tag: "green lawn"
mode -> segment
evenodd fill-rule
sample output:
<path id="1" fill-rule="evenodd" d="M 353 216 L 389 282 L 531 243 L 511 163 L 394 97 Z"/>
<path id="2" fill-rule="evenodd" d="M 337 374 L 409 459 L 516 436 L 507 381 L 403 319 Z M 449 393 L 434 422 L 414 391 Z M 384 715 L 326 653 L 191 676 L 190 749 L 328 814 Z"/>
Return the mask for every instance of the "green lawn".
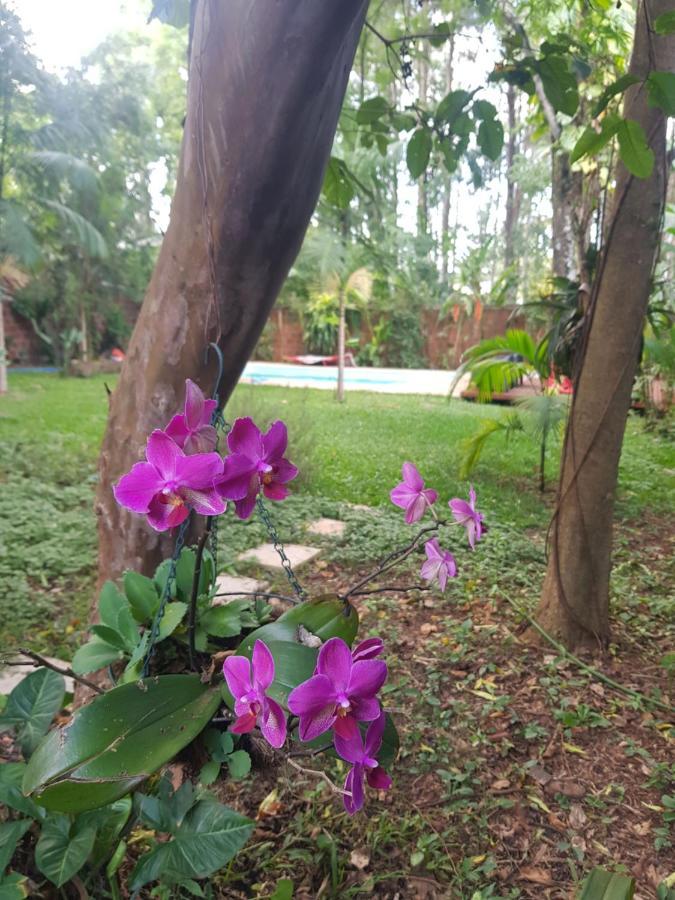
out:
<path id="1" fill-rule="evenodd" d="M 83 627 L 94 577 L 96 534 L 91 500 L 96 477 L 96 459 L 107 413 L 106 383 L 112 387 L 115 381 L 108 376 L 82 380 L 50 375 L 17 375 L 10 378 L 10 393 L 0 399 L 0 609 L 11 642 L 28 639 L 43 649 L 58 649 Z M 287 540 L 300 539 L 307 519 L 318 514 L 336 514 L 350 521 L 350 530 L 339 551 L 346 563 L 371 561 L 408 533 L 387 499 L 405 459 L 413 460 L 443 498 L 465 493 L 468 487 L 457 476 L 461 445 L 482 418 L 505 414 L 502 409 L 430 397 L 353 393 L 339 406 L 330 392 L 241 385 L 225 413 L 228 418 L 248 414 L 262 425 L 281 417 L 289 423 L 291 457 L 301 468 L 302 476 L 292 501 L 272 507 L 281 532 Z M 550 511 L 552 491 L 542 499 L 535 486 L 536 447 L 524 436 L 518 436 L 507 443 L 497 437 L 486 451 L 473 478 L 496 543 L 502 535 L 504 549 L 520 546 L 526 557 L 532 535 L 540 546 Z M 636 521 L 646 509 L 658 516 L 672 508 L 675 451 L 666 441 L 644 431 L 641 421 L 630 419 L 621 467 L 619 517 Z M 223 560 L 230 564 L 239 550 L 264 538 L 261 523 L 255 522 L 226 531 Z M 346 502 L 383 508 L 376 520 L 346 506 Z M 553 480 L 558 462 L 556 449 L 548 461 L 549 478 Z"/>

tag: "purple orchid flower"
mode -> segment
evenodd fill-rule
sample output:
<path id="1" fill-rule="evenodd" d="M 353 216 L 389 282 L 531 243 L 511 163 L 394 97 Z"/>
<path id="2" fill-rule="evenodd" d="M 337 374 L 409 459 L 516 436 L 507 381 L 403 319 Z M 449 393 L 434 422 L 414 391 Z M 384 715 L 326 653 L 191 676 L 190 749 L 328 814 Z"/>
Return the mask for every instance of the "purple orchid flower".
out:
<path id="1" fill-rule="evenodd" d="M 437 491 L 430 489 L 425 489 L 423 480 L 419 472 L 413 463 L 405 462 L 402 467 L 403 481 L 396 486 L 390 493 L 390 498 L 393 504 L 405 509 L 405 520 L 407 524 L 412 524 L 421 519 L 426 511 L 437 499 Z"/>
<path id="2" fill-rule="evenodd" d="M 364 660 L 372 659 L 378 656 L 383 652 L 384 644 L 381 638 L 374 637 L 366 639 L 360 642 L 352 651 L 352 658 L 353 662 Z"/>
<path id="3" fill-rule="evenodd" d="M 483 534 L 487 532 L 487 527 L 484 523 L 483 516 L 476 508 L 476 494 L 471 484 L 469 494 L 469 502 L 456 498 L 449 501 L 449 506 L 457 523 L 458 523 L 466 528 L 469 545 L 475 550 L 475 543 L 480 540 Z"/>
<path id="4" fill-rule="evenodd" d="M 358 728 L 352 738 L 346 739 L 336 734 L 335 739 L 335 748 L 339 755 L 352 766 L 345 779 L 344 788 L 347 793 L 343 798 L 345 809 L 349 815 L 353 815 L 364 806 L 364 780 L 372 787 L 378 790 L 388 790 L 392 783 L 391 778 L 379 764 L 376 757 L 381 747 L 385 723 L 385 715 L 382 711 L 378 718 L 369 725 L 364 742 Z"/>
<path id="5" fill-rule="evenodd" d="M 161 532 L 181 524 L 193 508 L 197 513 L 209 516 L 219 515 L 224 512 L 226 505 L 214 488 L 214 480 L 222 474 L 223 461 L 217 453 L 196 454 L 189 456 L 162 430 L 154 430 L 148 439 L 146 449 L 146 462 L 139 462 L 113 486 L 113 493 L 118 504 L 138 514 L 146 515 L 151 528 Z"/>
<path id="6" fill-rule="evenodd" d="M 188 454 L 209 452 L 215 449 L 217 442 L 217 433 L 215 428 L 211 423 L 213 413 L 217 405 L 216 400 L 206 399 L 200 388 L 192 380 L 186 379 L 184 413 L 174 415 L 164 431 Z"/>
<path id="7" fill-rule="evenodd" d="M 437 538 L 434 538 L 425 543 L 425 551 L 428 558 L 423 564 L 419 575 L 424 579 L 431 582 L 437 581 L 442 591 L 446 588 L 448 578 L 456 577 L 457 571 L 456 561 L 451 553 L 440 548 Z"/>
<path id="8" fill-rule="evenodd" d="M 238 718 L 229 730 L 237 734 L 249 733 L 257 725 L 270 745 L 277 749 L 283 746 L 286 738 L 286 718 L 282 708 L 278 703 L 265 694 L 274 680 L 275 668 L 273 657 L 269 649 L 263 641 L 256 639 L 251 660 L 243 656 L 230 656 L 223 663 L 223 673 L 228 687 L 235 700 L 234 710 Z"/>
<path id="9" fill-rule="evenodd" d="M 291 691 L 288 698 L 288 709 L 299 717 L 299 736 L 302 741 L 309 741 L 332 728 L 343 737 L 349 738 L 358 730 L 358 721 L 373 721 L 380 713 L 380 705 L 375 696 L 387 678 L 387 666 L 383 661 L 364 659 L 354 662 L 349 646 L 341 639 L 336 637 L 328 640 L 319 650 L 315 675 Z"/>
<path id="10" fill-rule="evenodd" d="M 237 419 L 228 435 L 228 444 L 231 454 L 225 461 L 224 473 L 216 487 L 223 498 L 234 500 L 237 517 L 247 519 L 252 514 L 258 494 L 261 489 L 267 498 L 273 500 L 283 500 L 288 494 L 286 483 L 294 479 L 298 473 L 297 467 L 284 457 L 287 445 L 287 427 L 282 421 L 275 421 L 264 435 L 249 417 Z"/>

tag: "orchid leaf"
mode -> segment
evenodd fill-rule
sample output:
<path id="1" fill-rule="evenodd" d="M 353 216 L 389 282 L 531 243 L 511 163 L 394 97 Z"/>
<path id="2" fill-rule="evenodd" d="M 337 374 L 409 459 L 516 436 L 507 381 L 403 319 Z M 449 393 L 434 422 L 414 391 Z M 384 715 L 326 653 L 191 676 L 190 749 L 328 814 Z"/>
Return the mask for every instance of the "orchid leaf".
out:
<path id="1" fill-rule="evenodd" d="M 93 700 L 90 704 L 77 710 L 68 725 L 49 733 L 30 759 L 23 781 L 23 792 L 47 808 L 67 812 L 80 812 L 106 805 L 125 795 L 187 745 L 207 724 L 220 703 L 220 691 L 202 683 L 196 675 L 165 675 L 119 686 Z"/>
<path id="2" fill-rule="evenodd" d="M 156 586 L 152 579 L 133 571 L 129 571 L 124 574 L 123 582 L 125 594 L 132 613 L 137 622 L 143 624 L 151 621 L 157 610 L 160 600 Z"/>

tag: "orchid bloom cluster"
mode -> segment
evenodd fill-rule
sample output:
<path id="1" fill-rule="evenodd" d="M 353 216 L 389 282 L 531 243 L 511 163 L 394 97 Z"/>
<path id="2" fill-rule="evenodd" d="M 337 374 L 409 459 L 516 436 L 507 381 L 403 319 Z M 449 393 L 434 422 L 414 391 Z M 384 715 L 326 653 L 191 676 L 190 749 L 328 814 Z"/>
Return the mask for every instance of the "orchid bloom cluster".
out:
<path id="1" fill-rule="evenodd" d="M 382 653 L 384 643 L 377 637 L 360 642 L 353 651 L 342 639 L 335 637 L 323 644 L 319 651 L 313 676 L 290 691 L 287 702 L 288 710 L 299 719 L 299 740 L 309 742 L 329 732 L 337 754 L 351 765 L 344 784 L 344 805 L 350 816 L 360 810 L 364 803 L 364 782 L 378 790 L 388 790 L 392 780 L 376 760 L 381 747 L 386 718 L 377 696 L 388 675 L 386 663 L 375 658 Z M 235 734 L 248 733 L 258 726 L 265 739 L 275 748 L 280 749 L 286 741 L 287 724 L 285 715 L 280 705 L 267 695 L 275 674 L 273 656 L 263 641 L 256 640 L 251 661 L 242 656 L 230 656 L 224 662 L 223 673 L 234 702 L 236 720 L 231 729 Z M 360 721 L 369 723 L 364 740 L 359 727 Z"/>
<path id="2" fill-rule="evenodd" d="M 413 524 L 423 518 L 428 509 L 436 520 L 438 518 L 433 507 L 439 495 L 434 489 L 426 488 L 424 480 L 413 463 L 405 462 L 402 467 L 402 481 L 390 493 L 391 502 L 405 510 L 405 520 L 407 524 Z M 448 580 L 456 576 L 458 571 L 456 562 L 451 552 L 442 548 L 439 544 L 438 538 L 434 537 L 425 543 L 426 560 L 421 567 L 420 576 L 430 583 L 437 583 L 443 592 L 446 588 Z M 483 515 L 476 509 L 476 494 L 472 485 L 470 487 L 468 502 L 459 498 L 453 498 L 448 502 L 455 524 L 465 527 L 469 545 L 473 551 L 487 530 Z"/>
<path id="3" fill-rule="evenodd" d="M 215 400 L 206 399 L 197 385 L 188 379 L 186 383 L 184 411 L 173 416 L 164 430 L 156 430 L 149 436 L 145 451 L 145 461 L 136 463 L 113 488 L 115 498 L 120 505 L 140 515 L 145 515 L 150 526 L 160 533 L 181 524 L 192 510 L 209 517 L 225 513 L 228 501 L 234 501 L 236 515 L 243 520 L 250 517 L 261 492 L 270 500 L 282 500 L 289 494 L 286 484 L 296 477 L 298 470 L 284 455 L 287 447 L 287 427 L 282 421 L 275 421 L 264 435 L 250 417 L 236 419 L 227 437 L 229 454 L 223 458 L 216 450 L 217 433 L 212 421 L 217 404 Z"/>

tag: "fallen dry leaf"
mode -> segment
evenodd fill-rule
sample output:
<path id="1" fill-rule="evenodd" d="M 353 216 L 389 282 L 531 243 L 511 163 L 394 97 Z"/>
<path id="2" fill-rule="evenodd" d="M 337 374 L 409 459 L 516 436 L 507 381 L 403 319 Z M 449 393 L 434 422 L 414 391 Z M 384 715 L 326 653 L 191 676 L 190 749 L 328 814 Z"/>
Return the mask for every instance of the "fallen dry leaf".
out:
<path id="1" fill-rule="evenodd" d="M 350 855 L 350 864 L 359 870 L 363 870 L 370 864 L 370 857 L 364 848 L 353 850 Z"/>
<path id="2" fill-rule="evenodd" d="M 587 817 L 580 803 L 571 803 L 568 819 L 569 825 L 574 829 L 580 829 L 587 821 Z"/>
<path id="3" fill-rule="evenodd" d="M 523 880 L 541 885 L 552 885 L 553 883 L 551 876 L 547 870 L 535 867 L 524 867 L 519 870 L 518 876 L 519 880 Z"/>

